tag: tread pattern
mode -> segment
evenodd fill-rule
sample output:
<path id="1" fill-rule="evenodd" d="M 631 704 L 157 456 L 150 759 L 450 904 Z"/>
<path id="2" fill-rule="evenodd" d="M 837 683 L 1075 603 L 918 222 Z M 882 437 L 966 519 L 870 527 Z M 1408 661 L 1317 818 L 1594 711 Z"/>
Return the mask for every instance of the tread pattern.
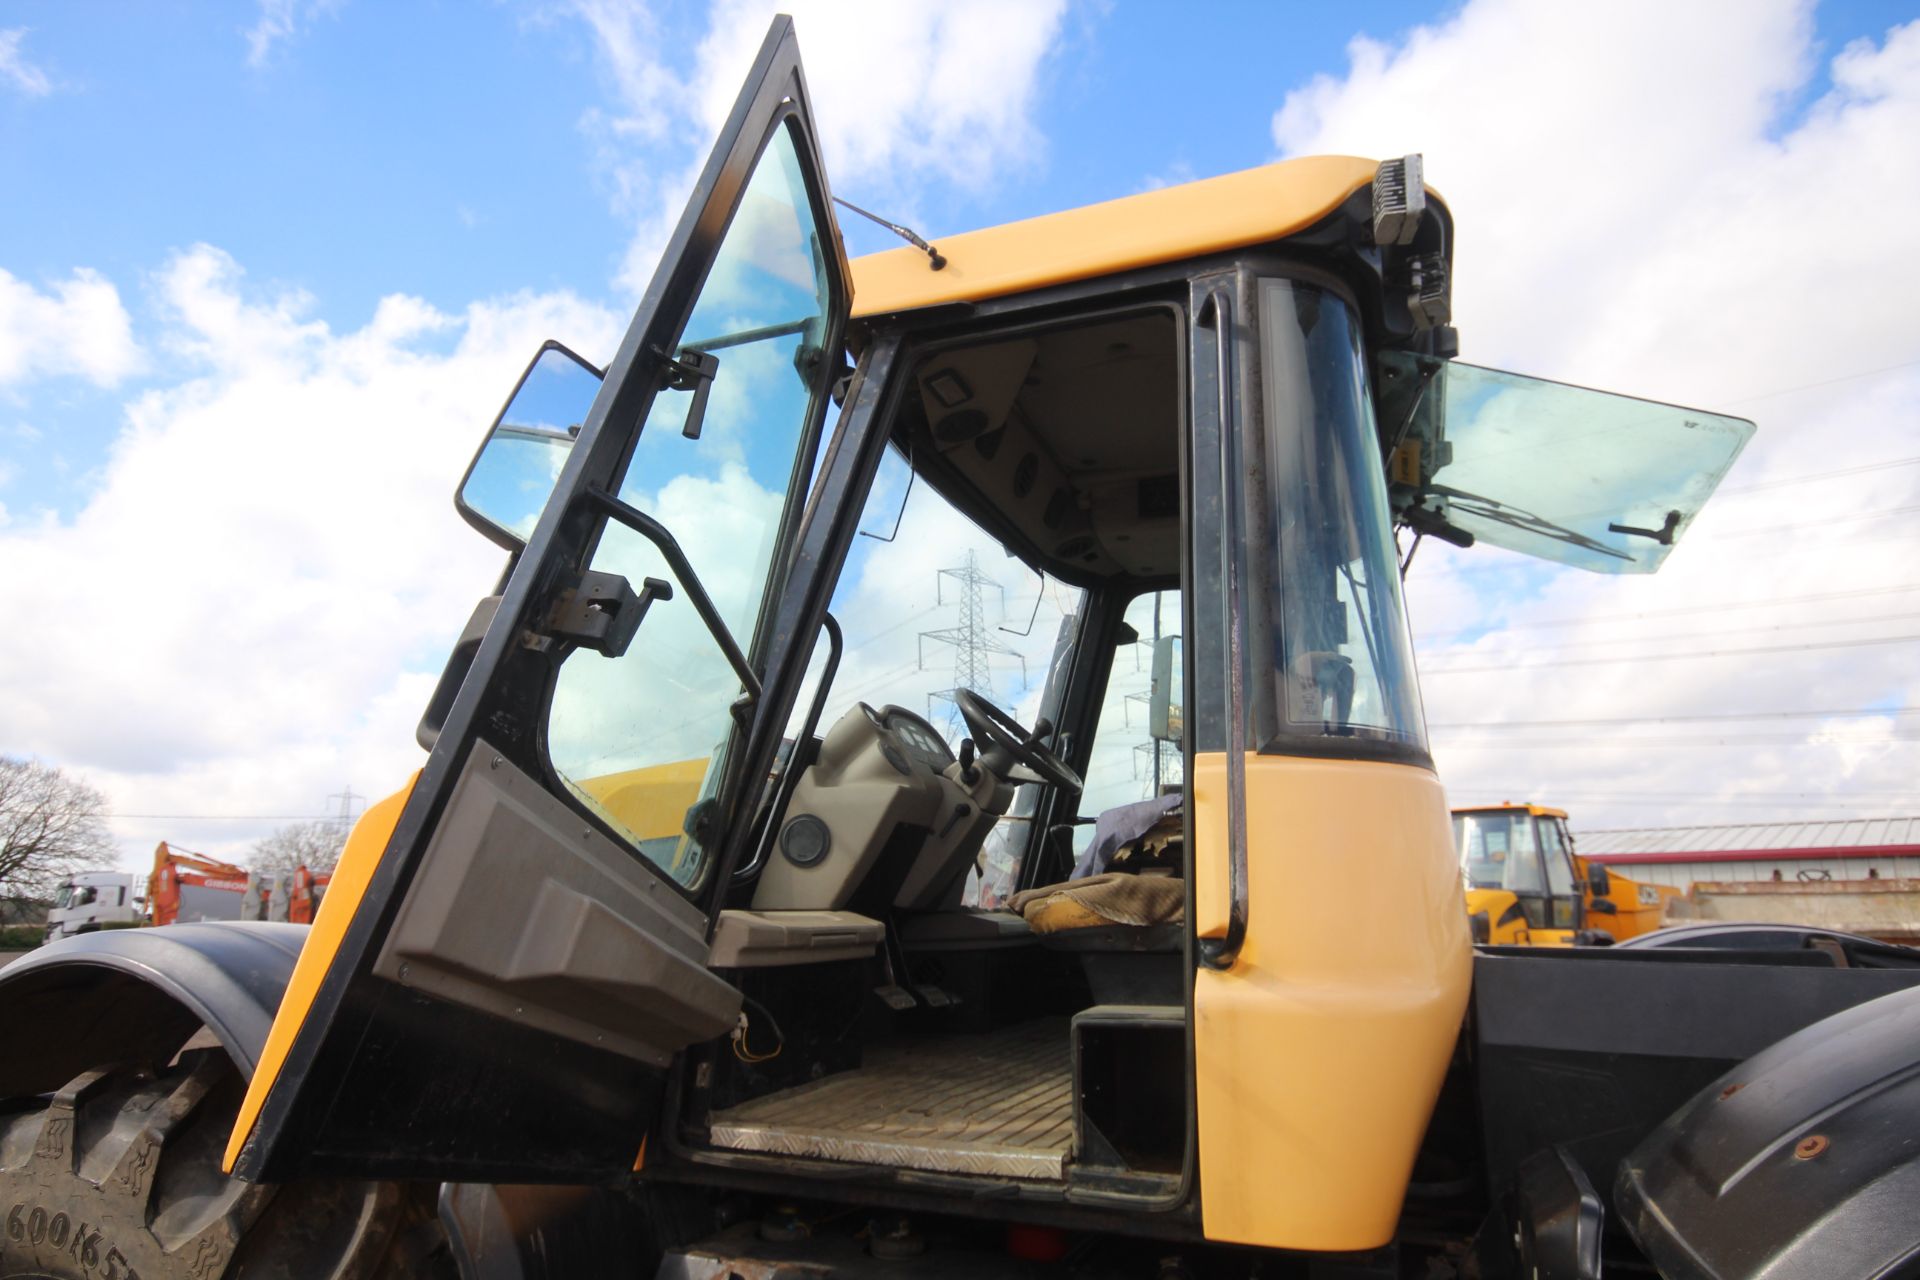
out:
<path id="1" fill-rule="evenodd" d="M 223 1050 L 189 1050 L 161 1072 L 125 1067 L 85 1071 L 47 1099 L 0 1102 L 0 1280 L 23 1275 L 69 1280 L 247 1280 L 257 1277 L 298 1277 L 302 1280 L 369 1280 L 420 1274 L 420 1239 L 434 1230 L 431 1199 L 426 1190 L 387 1183 L 316 1181 L 276 1185 L 243 1183 L 221 1174 L 218 1160 L 244 1084 Z"/>

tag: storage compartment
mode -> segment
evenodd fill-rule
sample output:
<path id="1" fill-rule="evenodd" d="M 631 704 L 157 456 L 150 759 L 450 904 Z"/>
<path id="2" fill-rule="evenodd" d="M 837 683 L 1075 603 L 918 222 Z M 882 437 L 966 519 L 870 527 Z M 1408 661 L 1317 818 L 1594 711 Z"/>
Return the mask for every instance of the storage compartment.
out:
<path id="1" fill-rule="evenodd" d="M 1071 1036 L 1074 1083 L 1074 1152 L 1076 1181 L 1110 1180 L 1116 1174 L 1180 1175 L 1186 1144 L 1186 1027 L 1184 1009 L 1178 1007 L 1107 1005 L 1084 1010 L 1072 1019 Z"/>

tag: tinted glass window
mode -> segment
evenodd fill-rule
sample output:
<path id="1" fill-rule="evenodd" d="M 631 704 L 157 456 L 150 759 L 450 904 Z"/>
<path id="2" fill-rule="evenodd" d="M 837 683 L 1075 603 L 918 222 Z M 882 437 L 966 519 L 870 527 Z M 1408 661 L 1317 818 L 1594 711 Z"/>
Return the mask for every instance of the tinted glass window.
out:
<path id="1" fill-rule="evenodd" d="M 1249 604 L 1257 610 L 1264 598 L 1276 667 L 1274 709 L 1256 711 L 1256 723 L 1274 723 L 1281 735 L 1360 736 L 1424 747 L 1424 732 L 1414 676 L 1388 505 L 1358 323 L 1344 301 L 1316 287 L 1281 279 L 1267 279 L 1259 287 L 1263 435 L 1270 479 L 1266 534 L 1278 544 L 1266 589 Z"/>

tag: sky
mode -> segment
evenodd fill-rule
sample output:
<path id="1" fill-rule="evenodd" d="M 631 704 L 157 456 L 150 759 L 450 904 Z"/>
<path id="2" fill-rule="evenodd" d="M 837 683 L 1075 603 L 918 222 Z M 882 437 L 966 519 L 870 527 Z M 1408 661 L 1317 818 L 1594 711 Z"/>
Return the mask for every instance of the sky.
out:
<path id="1" fill-rule="evenodd" d="M 1570 809 L 1580 829 L 1917 813 L 1920 501 L 1920 219 L 1920 6 L 1881 1 L 1567 5 L 1531 0 L 1344 6 L 987 0 L 941 4 L 798 3 L 794 11 L 835 193 L 932 237 L 1305 154 L 1422 155 L 1457 224 L 1454 305 L 1464 360 L 1751 417 L 1761 430 L 1661 574 L 1621 579 L 1538 566 L 1491 548 L 1422 547 L 1407 589 L 1436 761 L 1456 803 L 1527 797 Z M 141 865 L 158 839 L 231 857 L 282 823 L 395 789 L 422 758 L 412 731 L 466 614 L 499 574 L 500 553 L 456 519 L 450 496 L 481 434 L 542 338 L 558 338 L 597 361 L 611 354 L 775 4 L 611 0 L 382 4 L 361 0 L 108 4 L 0 0 L 0 753 L 58 764 L 106 792 L 127 866 Z M 956 545 L 940 513 L 911 514 L 887 590 L 928 594 Z M 904 608 L 867 670 L 924 685 L 918 631 L 954 622 L 950 593 Z M 1008 705 L 1038 697 L 1052 622 L 1019 639 L 1029 680 L 1003 655 Z M 996 619 L 1018 628 L 1045 587 L 997 568 Z M 850 253 L 892 247 L 877 227 L 844 220 Z"/>

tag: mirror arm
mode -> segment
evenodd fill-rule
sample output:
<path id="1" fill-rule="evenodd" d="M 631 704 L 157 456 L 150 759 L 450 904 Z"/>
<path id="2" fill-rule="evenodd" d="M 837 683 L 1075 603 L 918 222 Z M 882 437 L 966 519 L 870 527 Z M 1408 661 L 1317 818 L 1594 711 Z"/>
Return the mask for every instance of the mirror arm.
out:
<path id="1" fill-rule="evenodd" d="M 605 515 L 649 540 L 661 553 L 685 590 L 687 599 L 691 603 L 745 688 L 749 700 L 757 702 L 762 695 L 762 685 L 719 613 L 690 562 L 670 532 L 653 518 L 603 490 L 589 488 L 581 495 Z"/>

